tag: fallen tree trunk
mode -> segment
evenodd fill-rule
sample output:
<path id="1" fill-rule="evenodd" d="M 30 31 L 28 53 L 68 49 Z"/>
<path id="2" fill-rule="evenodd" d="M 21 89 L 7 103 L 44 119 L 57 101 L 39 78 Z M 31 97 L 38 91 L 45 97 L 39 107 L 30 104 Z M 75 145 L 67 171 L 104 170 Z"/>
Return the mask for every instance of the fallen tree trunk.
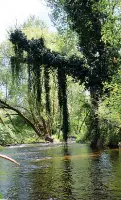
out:
<path id="1" fill-rule="evenodd" d="M 0 153 L 0 157 L 10 161 L 18 165 L 20 165 L 18 162 L 11 158 L 5 155 L 1 154 Z"/>

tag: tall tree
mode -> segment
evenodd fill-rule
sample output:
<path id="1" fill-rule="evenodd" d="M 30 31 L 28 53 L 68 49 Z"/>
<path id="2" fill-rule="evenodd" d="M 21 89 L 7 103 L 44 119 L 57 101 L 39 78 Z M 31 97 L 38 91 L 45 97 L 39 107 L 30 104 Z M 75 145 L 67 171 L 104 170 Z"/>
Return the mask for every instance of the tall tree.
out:
<path id="1" fill-rule="evenodd" d="M 105 81 L 110 82 L 113 74 L 117 71 L 117 69 L 119 54 L 121 34 L 119 33 L 120 27 L 120 17 L 121 5 L 119 0 L 114 1 L 102 0 L 75 0 L 77 1 L 69 0 L 49 0 L 48 3 L 52 10 L 52 14 L 53 20 L 57 27 L 62 30 L 66 28 L 65 24 L 67 23 L 71 29 L 77 33 L 79 38 L 79 47 L 87 62 L 88 76 L 85 82 L 86 88 L 90 91 L 90 95 L 92 104 L 92 119 L 93 127 L 91 126 L 92 129 L 91 134 L 92 141 L 91 142 L 92 146 L 96 146 L 100 141 L 100 130 L 98 112 L 99 102 L 103 94 L 103 85 Z M 58 27 L 56 21 L 60 21 L 61 26 Z M 64 24 L 61 23 L 64 18 Z M 66 18 L 63 17 L 66 16 Z"/>
<path id="2" fill-rule="evenodd" d="M 37 101 L 41 103 L 41 86 L 39 80 L 41 73 L 42 64 L 46 68 L 52 69 L 58 71 L 58 79 L 59 103 L 63 113 L 63 125 L 64 139 L 67 140 L 68 126 L 68 116 L 66 88 L 66 75 L 71 75 L 74 79 L 84 83 L 86 88 L 90 91 L 90 95 L 92 107 L 92 112 L 91 137 L 91 145 L 96 146 L 100 145 L 101 141 L 101 136 L 99 120 L 98 112 L 99 102 L 101 99 L 104 92 L 104 86 L 103 86 L 105 82 L 110 82 L 113 75 L 117 70 L 120 46 L 117 41 L 115 37 L 115 33 L 117 30 L 117 25 L 121 26 L 119 22 L 120 16 L 119 11 L 120 7 L 115 6 L 120 6 L 119 1 L 113 2 L 115 1 L 99 0 L 96 1 L 92 0 L 79 0 L 75 1 L 69 0 L 65 1 L 57 0 L 51 0 L 51 5 L 53 5 L 53 9 L 61 8 L 67 16 L 67 22 L 72 30 L 73 30 L 77 33 L 79 38 L 78 47 L 83 55 L 83 59 L 75 56 L 68 58 L 62 55 L 57 52 L 53 52 L 47 48 L 42 38 L 38 40 L 27 40 L 26 36 L 22 32 L 18 30 L 11 34 L 10 39 L 14 45 L 15 53 L 15 57 L 12 58 L 12 67 L 18 70 L 17 65 L 25 62 L 34 76 L 33 82 L 35 83 L 33 88 L 37 97 Z M 108 39 L 105 30 L 108 26 L 109 30 L 109 36 L 113 31 L 113 37 Z M 113 28 L 109 23 L 113 20 L 114 24 Z M 24 52 L 27 52 L 27 57 L 24 57 Z M 109 7 L 111 12 L 108 11 Z M 48 90 L 45 91 L 48 93 Z M 48 97 L 48 94 L 45 96 Z"/>

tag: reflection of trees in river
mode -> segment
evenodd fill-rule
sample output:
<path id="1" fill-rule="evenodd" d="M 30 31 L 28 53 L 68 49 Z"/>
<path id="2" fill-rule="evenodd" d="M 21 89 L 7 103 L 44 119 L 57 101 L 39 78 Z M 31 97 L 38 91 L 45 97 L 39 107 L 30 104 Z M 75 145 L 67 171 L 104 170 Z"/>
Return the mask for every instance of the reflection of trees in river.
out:
<path id="1" fill-rule="evenodd" d="M 42 151 L 38 151 L 35 147 L 32 153 L 32 149 L 31 147 L 31 152 L 26 152 L 26 148 L 24 153 L 24 151 L 23 150 L 22 158 L 22 162 L 20 166 L 20 167 L 15 168 L 11 168 L 11 166 L 7 166 L 3 168 L 5 169 L 9 169 L 10 167 L 10 173 L 6 171 L 7 183 L 5 179 L 5 184 L 2 180 L 3 184 L 0 187 L 5 189 L 3 190 L 5 190 L 3 194 L 4 195 L 6 190 L 6 198 L 9 197 L 9 199 L 20 200 L 18 199 L 24 200 L 49 199 L 54 197 L 55 193 L 53 189 L 53 178 L 55 170 L 54 169 L 53 159 L 50 159 L 46 158 L 46 150 Z M 46 159 L 41 160 L 41 156 L 45 158 Z M 39 159 L 40 157 L 40 161 L 35 159 Z"/>
<path id="2" fill-rule="evenodd" d="M 37 164 L 38 166 L 38 168 L 31 171 L 28 176 L 29 180 L 31 183 L 31 189 L 29 197 L 30 200 L 47 199 L 54 198 L 54 192 L 52 188 L 53 188 L 53 179 L 54 169 L 53 160 L 47 160 L 49 161 L 43 160 L 45 161 L 41 161 Z"/>
<path id="3" fill-rule="evenodd" d="M 43 200 L 54 199 L 52 200 L 57 199 L 58 195 L 60 196 L 60 193 L 56 192 L 58 191 L 59 183 L 59 172 L 60 160 L 58 159 L 54 159 L 54 151 L 51 152 L 52 158 L 48 159 L 47 160 L 46 156 L 44 160 L 40 160 L 37 164 L 36 162 L 37 169 L 32 170 L 29 174 L 28 177 L 28 178 L 31 183 L 31 190 L 29 194 L 29 200 L 36 200 L 40 199 Z M 46 150 L 46 155 L 48 155 L 49 149 L 47 152 Z"/>
<path id="4" fill-rule="evenodd" d="M 72 192 L 73 186 L 74 182 L 73 184 L 72 171 L 74 169 L 72 169 L 70 153 L 67 145 L 65 145 L 62 150 L 62 152 L 64 156 L 63 160 L 62 161 L 62 169 L 63 169 L 61 177 L 62 181 L 61 179 L 62 184 L 63 196 L 62 200 L 63 199 L 67 200 L 71 200 L 75 199 L 73 194 Z"/>
<path id="5" fill-rule="evenodd" d="M 18 196 L 20 189 L 19 191 L 20 187 L 20 182 L 18 173 L 19 171 L 20 166 L 17 166 L 5 160 L 0 160 L 0 192 L 4 198 L 5 199 L 10 199 L 18 200 Z M 2 151 L 4 152 L 4 154 L 8 155 L 8 153 L 9 153 L 7 149 L 6 149 Z M 11 194 L 12 194 L 12 198 L 11 199 Z M 12 154 L 11 158 L 13 156 Z"/>
<path id="6" fill-rule="evenodd" d="M 112 177 L 110 182 L 109 183 L 109 188 L 111 192 L 112 190 L 112 198 L 117 200 L 118 198 L 118 200 L 121 199 L 121 149 L 112 149 L 114 150 L 110 150 L 109 153 L 112 166 Z"/>
<path id="7" fill-rule="evenodd" d="M 12 200 L 12 199 L 17 200 L 56 200 L 82 200 L 80 199 L 89 200 L 108 200 L 110 199 L 115 200 L 120 199 L 121 195 L 121 152 L 117 150 L 112 150 L 100 152 L 91 152 L 88 148 L 78 144 L 74 144 L 74 145 L 62 147 L 63 146 L 50 148 L 45 147 L 45 149 L 38 147 L 36 147 L 29 149 L 28 148 L 16 150 L 11 150 L 11 154 L 12 152 L 17 155 L 17 160 L 21 163 L 20 167 L 10 164 L 6 165 L 6 161 L 0 161 L 0 172 L 3 171 L 5 172 L 1 175 L 0 173 L 0 178 L 4 180 L 0 180 L 0 188 L 3 194 L 3 197 Z M 49 160 L 47 156 L 50 158 Z"/>
<path id="8" fill-rule="evenodd" d="M 30 172 L 28 177 L 30 182 L 31 182 L 31 192 L 30 199 L 32 199 L 32 195 L 34 194 L 36 195 L 34 199 L 43 199 L 41 200 L 48 199 L 53 199 L 70 200 L 74 200 L 77 198 L 74 198 L 72 191 L 73 184 L 72 175 L 72 170 L 70 154 L 68 147 L 69 146 L 63 146 L 65 147 L 61 147 L 61 152 L 56 152 L 56 156 L 55 157 L 55 152 L 53 152 L 52 159 L 48 160 L 44 160 L 42 163 L 42 161 L 39 163 L 41 167 L 40 169 L 34 170 L 31 172 Z M 43 164 L 43 168 L 42 166 Z"/>
<path id="9" fill-rule="evenodd" d="M 109 189 L 108 188 L 108 184 L 110 181 L 111 176 L 112 174 L 111 169 L 112 171 L 112 166 L 111 164 L 109 155 L 104 152 L 102 154 L 100 151 L 98 155 L 96 152 L 92 152 L 95 154 L 97 154 L 97 156 L 92 157 L 90 160 L 90 174 L 92 187 L 92 191 L 91 198 L 94 200 L 107 200 L 111 198 Z"/>
<path id="10" fill-rule="evenodd" d="M 70 155 L 67 145 L 66 147 L 62 147 L 57 149 L 50 149 L 46 151 L 45 156 L 47 155 L 51 155 L 51 158 L 49 159 L 46 158 L 37 162 L 35 160 L 35 164 L 34 161 L 32 165 L 32 162 L 30 166 L 32 168 L 29 172 L 29 169 L 28 172 L 23 178 L 22 176 L 22 180 L 26 186 L 23 191 L 21 197 L 25 194 L 26 196 L 28 192 L 27 200 L 33 200 L 39 199 L 43 200 L 50 199 L 73 200 L 74 198 L 72 194 L 72 187 L 73 185 L 72 180 L 72 176 Z"/>

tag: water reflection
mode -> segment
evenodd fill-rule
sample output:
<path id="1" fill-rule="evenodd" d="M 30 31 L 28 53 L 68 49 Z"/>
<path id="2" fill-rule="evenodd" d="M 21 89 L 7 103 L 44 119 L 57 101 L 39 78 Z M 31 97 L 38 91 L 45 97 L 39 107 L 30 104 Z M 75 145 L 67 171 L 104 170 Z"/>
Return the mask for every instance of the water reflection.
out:
<path id="1" fill-rule="evenodd" d="M 111 179 L 109 183 L 109 187 L 112 194 L 112 198 L 115 200 L 115 199 L 117 200 L 121 199 L 121 186 L 120 188 L 121 184 L 121 149 L 115 149 L 111 151 L 109 151 L 110 159 L 112 166 L 112 174 Z"/>
<path id="2" fill-rule="evenodd" d="M 110 197 L 108 187 L 108 182 L 110 181 L 111 171 L 111 165 L 109 155 L 108 155 L 103 152 L 101 153 L 99 153 L 98 156 L 90 160 L 90 175 L 92 187 L 91 190 L 92 195 L 91 193 L 92 199 L 98 200 L 97 199 L 103 200 L 102 199 L 106 200 L 110 199 Z"/>
<path id="3" fill-rule="evenodd" d="M 68 145 L 65 145 L 62 150 L 62 153 L 64 157 L 63 156 L 62 165 L 62 170 L 63 168 L 61 179 L 63 191 L 63 199 L 68 199 L 72 200 L 76 198 L 73 197 L 73 193 L 72 192 L 74 183 L 73 181 L 72 172 L 73 168 L 72 170 L 71 157 L 71 153 L 70 153 Z"/>
<path id="4" fill-rule="evenodd" d="M 71 144 L 73 145 L 59 146 L 42 146 L 37 145 L 30 147 L 5 148 L 2 152 L 12 157 L 21 163 L 20 167 L 6 161 L 0 159 L 0 191 L 3 195 L 4 198 L 18 200 L 59 200 L 108 200 L 110 199 L 115 200 L 119 200 L 121 196 L 121 150 L 113 150 L 97 151 L 93 151 L 86 146 L 77 144 Z"/>

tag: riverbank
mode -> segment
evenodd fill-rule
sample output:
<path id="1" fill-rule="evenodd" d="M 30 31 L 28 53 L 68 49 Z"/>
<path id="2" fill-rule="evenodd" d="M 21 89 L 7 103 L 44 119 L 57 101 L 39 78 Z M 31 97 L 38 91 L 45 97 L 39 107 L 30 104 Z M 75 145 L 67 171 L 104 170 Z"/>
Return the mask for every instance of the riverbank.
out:
<path id="1" fill-rule="evenodd" d="M 53 137 L 53 142 L 45 141 L 45 139 L 42 139 L 38 138 L 37 140 L 28 142 L 27 141 L 22 143 L 14 143 L 4 144 L 0 144 L 1 147 L 18 146 L 25 145 L 30 145 L 34 144 L 32 145 L 39 144 L 65 144 L 65 143 L 61 138 L 60 140 L 55 137 Z M 71 144 L 72 143 L 76 143 L 76 138 L 74 137 L 69 137 L 69 138 L 67 143 Z"/>

